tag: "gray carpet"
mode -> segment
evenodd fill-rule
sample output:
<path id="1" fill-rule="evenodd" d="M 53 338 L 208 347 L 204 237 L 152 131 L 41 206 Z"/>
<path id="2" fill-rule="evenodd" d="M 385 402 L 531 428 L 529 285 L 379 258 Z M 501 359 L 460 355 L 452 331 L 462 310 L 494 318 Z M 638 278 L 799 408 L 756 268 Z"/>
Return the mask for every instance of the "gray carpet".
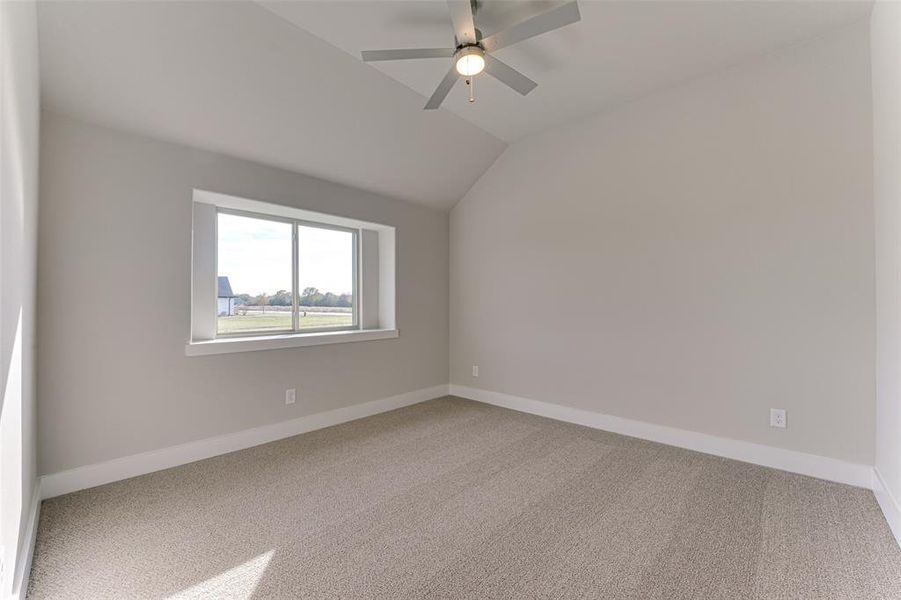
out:
<path id="1" fill-rule="evenodd" d="M 387 598 L 824 599 L 901 599 L 901 553 L 869 491 L 579 427 L 453 398 L 445 398 L 185 466 L 49 500 L 43 505 L 29 592 L 31 598 Z"/>

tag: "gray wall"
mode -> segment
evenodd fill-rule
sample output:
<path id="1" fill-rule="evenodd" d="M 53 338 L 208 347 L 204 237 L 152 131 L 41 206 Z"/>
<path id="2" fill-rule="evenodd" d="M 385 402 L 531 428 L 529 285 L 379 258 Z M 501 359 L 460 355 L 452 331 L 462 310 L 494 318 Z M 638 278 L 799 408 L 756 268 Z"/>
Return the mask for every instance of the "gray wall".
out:
<path id="1" fill-rule="evenodd" d="M 606 114 L 511 145 L 451 213 L 451 382 L 653 423 L 870 464 L 873 460 L 875 339 L 870 70 L 867 22 L 809 43 L 638 101 Z M 788 409 L 788 430 L 768 427 L 769 407 Z M 471 365 L 480 365 L 480 378 L 471 377 Z"/>
<path id="2" fill-rule="evenodd" d="M 0 571 L 0 598 L 13 593 L 13 573 L 20 550 L 32 508 L 36 479 L 35 414 L 35 277 L 37 238 L 39 113 L 38 51 L 35 6 L 34 2 L 0 2 L 0 90 L 3 96 L 0 111 L 0 370 L 0 489 L 0 556 L 3 567 Z"/>
<path id="3" fill-rule="evenodd" d="M 38 288 L 39 332 L 39 471 L 44 474 L 447 383 L 448 377 L 448 214 L 298 174 L 98 127 L 45 111 L 42 122 L 40 251 Z M 398 269 L 397 309 L 398 339 L 202 357 L 184 357 L 184 345 L 189 333 L 191 222 L 191 192 L 194 187 L 391 225 L 397 228 Z M 297 387 L 297 405 L 284 406 L 284 389 Z"/>
<path id="4" fill-rule="evenodd" d="M 901 282 L 898 277 L 901 272 L 901 155 L 901 4 L 893 2 L 878 2 L 873 9 L 871 26 L 874 139 L 874 159 L 876 228 L 877 388 L 875 466 L 896 500 L 901 499 L 901 386 L 899 381 L 901 364 Z"/>

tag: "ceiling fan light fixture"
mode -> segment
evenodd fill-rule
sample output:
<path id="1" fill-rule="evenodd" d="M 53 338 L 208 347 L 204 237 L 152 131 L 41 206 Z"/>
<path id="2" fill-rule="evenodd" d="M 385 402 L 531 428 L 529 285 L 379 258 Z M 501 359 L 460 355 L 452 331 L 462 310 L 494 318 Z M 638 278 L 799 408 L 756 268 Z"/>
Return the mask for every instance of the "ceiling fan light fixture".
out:
<path id="1" fill-rule="evenodd" d="M 458 51 L 455 56 L 455 66 L 456 70 L 461 76 L 470 77 L 481 73 L 485 67 L 484 52 L 479 46 L 466 46 Z"/>

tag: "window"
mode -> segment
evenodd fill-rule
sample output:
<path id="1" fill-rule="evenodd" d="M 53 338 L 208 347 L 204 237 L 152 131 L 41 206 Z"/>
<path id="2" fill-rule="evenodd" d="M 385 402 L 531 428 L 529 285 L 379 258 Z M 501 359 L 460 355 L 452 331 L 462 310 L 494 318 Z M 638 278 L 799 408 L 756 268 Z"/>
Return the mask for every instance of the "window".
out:
<path id="1" fill-rule="evenodd" d="M 356 257 L 357 233 L 351 231 L 301 224 L 297 226 L 298 252 L 299 310 L 298 329 L 305 330 L 328 328 L 351 328 L 357 325 L 356 302 Z"/>
<path id="2" fill-rule="evenodd" d="M 185 354 L 201 355 L 262 350 L 390 338 L 399 336 L 395 326 L 395 229 L 391 226 L 195 189 L 193 205 L 191 276 L 191 331 Z"/>
<path id="3" fill-rule="evenodd" d="M 275 221 L 249 215 L 220 212 L 217 216 L 217 335 L 237 335 L 268 331 L 293 331 L 293 257 L 294 253 L 293 224 L 289 222 Z"/>
<path id="4" fill-rule="evenodd" d="M 217 215 L 217 336 L 258 335 L 265 332 L 333 331 L 355 329 L 358 323 L 356 296 L 357 282 L 357 230 L 288 219 L 280 219 L 249 213 L 220 210 Z"/>

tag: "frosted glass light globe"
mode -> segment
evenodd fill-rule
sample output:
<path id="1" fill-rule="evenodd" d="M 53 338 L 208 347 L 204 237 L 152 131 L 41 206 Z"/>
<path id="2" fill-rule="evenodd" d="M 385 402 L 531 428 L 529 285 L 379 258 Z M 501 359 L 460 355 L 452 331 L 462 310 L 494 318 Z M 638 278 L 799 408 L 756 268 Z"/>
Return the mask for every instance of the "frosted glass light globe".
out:
<path id="1" fill-rule="evenodd" d="M 474 76 L 482 72 L 485 66 L 485 61 L 483 56 L 483 52 L 479 47 L 472 46 L 460 50 L 457 55 L 456 65 L 456 69 L 459 74 L 466 77 Z"/>

